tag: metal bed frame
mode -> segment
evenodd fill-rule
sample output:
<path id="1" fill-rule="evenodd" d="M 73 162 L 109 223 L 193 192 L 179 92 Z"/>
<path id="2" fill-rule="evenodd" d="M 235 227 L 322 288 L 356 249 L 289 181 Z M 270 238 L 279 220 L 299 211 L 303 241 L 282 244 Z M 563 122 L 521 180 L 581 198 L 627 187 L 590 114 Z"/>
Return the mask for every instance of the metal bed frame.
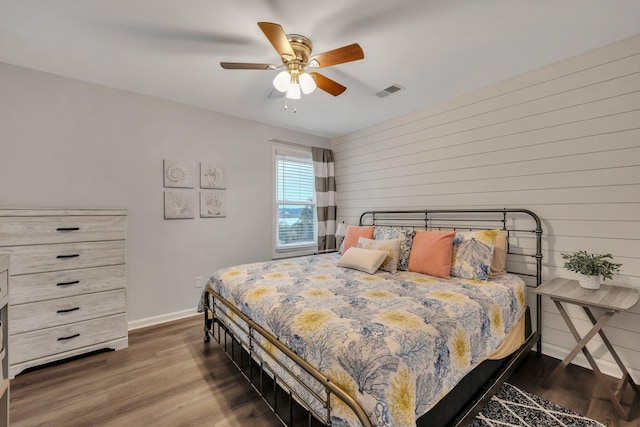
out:
<path id="1" fill-rule="evenodd" d="M 351 409 L 364 427 L 372 426 L 371 421 L 359 403 L 318 370 L 285 346 L 272 335 L 211 289 L 207 288 L 203 302 L 204 314 L 204 342 L 209 343 L 211 335 L 221 345 L 234 364 L 284 425 L 301 425 L 300 411 L 308 426 L 321 425 L 331 426 L 331 397 L 335 396 Z M 540 218 L 529 209 L 460 209 L 367 211 L 361 214 L 359 225 L 370 225 L 435 229 L 476 230 L 499 229 L 507 231 L 508 255 L 523 258 L 525 268 L 530 265 L 526 259 L 535 259 L 535 273 L 510 271 L 509 272 L 534 279 L 533 288 L 542 283 L 542 230 Z M 487 369 L 489 378 L 479 389 L 472 389 L 473 395 L 447 424 L 453 426 L 465 426 L 472 420 L 529 352 L 537 343 L 537 356 L 541 356 L 541 296 L 536 295 L 536 330 L 531 330 L 529 310 L 527 306 L 527 330 L 525 343 L 517 351 L 497 365 Z M 532 235 L 535 239 L 535 253 L 527 250 L 512 251 L 511 241 Z M 322 407 L 323 411 L 316 410 L 297 393 L 288 381 L 293 381 Z M 265 340 L 278 350 L 294 363 L 294 367 L 286 366 L 264 347 Z M 457 396 L 468 397 L 469 389 L 461 386 Z M 457 387 L 450 393 L 452 402 L 460 399 L 453 394 Z M 273 369 L 274 364 L 279 366 L 282 376 Z M 244 337 L 233 333 L 233 329 L 242 331 Z M 315 388 L 306 383 L 310 380 L 316 381 Z M 532 227 L 521 226 L 520 222 L 525 222 Z M 424 425 L 419 421 L 429 412 L 418 419 L 418 426 Z M 288 405 L 288 409 L 282 410 L 282 404 Z"/>

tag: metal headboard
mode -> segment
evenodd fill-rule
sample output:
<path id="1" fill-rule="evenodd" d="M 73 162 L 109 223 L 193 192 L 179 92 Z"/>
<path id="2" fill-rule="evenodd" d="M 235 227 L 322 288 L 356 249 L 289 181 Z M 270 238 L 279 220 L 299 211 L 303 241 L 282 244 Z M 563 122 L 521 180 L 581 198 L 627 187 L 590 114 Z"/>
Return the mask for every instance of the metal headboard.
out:
<path id="1" fill-rule="evenodd" d="M 412 227 L 432 229 L 477 230 L 499 229 L 507 232 L 507 255 L 535 259 L 535 274 L 524 272 L 508 271 L 511 273 L 535 278 L 535 288 L 542 283 L 542 228 L 540 218 L 532 211 L 525 209 L 443 209 L 366 211 L 360 216 L 359 225 L 370 225 L 404 227 Z M 529 250 L 515 251 L 521 247 L 511 245 L 511 241 L 523 236 L 530 236 L 535 235 L 535 253 Z M 541 296 L 536 294 L 536 329 L 540 335 L 541 329 Z M 537 349 L 539 356 L 541 351 L 541 339 L 539 334 Z"/>

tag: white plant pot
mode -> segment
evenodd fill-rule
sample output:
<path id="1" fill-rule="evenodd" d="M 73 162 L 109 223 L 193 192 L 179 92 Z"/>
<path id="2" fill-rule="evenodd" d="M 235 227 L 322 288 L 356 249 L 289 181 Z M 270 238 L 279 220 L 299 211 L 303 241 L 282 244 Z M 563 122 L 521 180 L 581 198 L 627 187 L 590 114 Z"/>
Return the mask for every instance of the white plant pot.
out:
<path id="1" fill-rule="evenodd" d="M 583 275 L 581 274 L 579 278 L 579 282 L 580 286 L 586 289 L 589 289 L 596 290 L 600 288 L 601 279 L 600 276 L 593 276 Z"/>

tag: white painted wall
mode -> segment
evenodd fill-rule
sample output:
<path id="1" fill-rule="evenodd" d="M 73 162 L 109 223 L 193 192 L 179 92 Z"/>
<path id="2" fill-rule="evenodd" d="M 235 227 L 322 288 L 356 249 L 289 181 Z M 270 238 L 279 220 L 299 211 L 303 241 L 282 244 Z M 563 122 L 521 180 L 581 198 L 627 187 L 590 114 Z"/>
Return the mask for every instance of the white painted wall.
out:
<path id="1" fill-rule="evenodd" d="M 336 178 L 338 189 L 338 219 L 356 224 L 361 212 L 369 209 L 408 208 L 520 207 L 531 209 L 543 219 L 544 237 L 544 278 L 576 276 L 563 268 L 561 253 L 583 249 L 600 253 L 610 252 L 624 267 L 614 283 L 640 288 L 640 35 L 525 74 L 430 107 L 333 140 L 332 145 L 336 155 Z M 607 329 L 611 340 L 637 381 L 640 377 L 640 307 L 639 303 L 631 312 L 615 316 Z M 543 352 L 562 359 L 575 342 L 551 301 L 543 300 Z M 598 336 L 589 347 L 610 374 L 619 375 Z M 583 333 L 591 326 L 587 317 L 573 305 L 569 311 Z M 580 355 L 576 362 L 586 367 L 586 359 Z"/>
<path id="2" fill-rule="evenodd" d="M 194 309 L 201 290 L 195 288 L 194 277 L 206 277 L 219 267 L 271 258 L 271 143 L 267 141 L 269 137 L 329 148 L 327 139 L 240 119 L 171 102 L 0 63 L 0 206 L 32 208 L 128 208 L 128 319 L 131 325 L 141 325 L 157 315 L 161 319 L 176 313 Z M 194 161 L 215 161 L 227 169 L 227 217 L 223 219 L 163 220 L 163 171 L 162 162 L 164 158 Z"/>

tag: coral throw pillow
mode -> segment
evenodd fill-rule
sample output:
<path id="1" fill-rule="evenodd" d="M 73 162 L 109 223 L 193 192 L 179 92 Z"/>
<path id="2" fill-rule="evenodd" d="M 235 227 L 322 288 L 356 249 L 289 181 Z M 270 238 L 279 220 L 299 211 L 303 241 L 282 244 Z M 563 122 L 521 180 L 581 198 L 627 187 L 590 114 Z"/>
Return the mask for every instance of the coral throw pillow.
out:
<path id="1" fill-rule="evenodd" d="M 413 239 L 408 265 L 409 271 L 421 273 L 437 277 L 446 278 L 450 278 L 452 251 L 452 245 L 456 232 L 454 231 L 417 231 Z"/>
<path id="2" fill-rule="evenodd" d="M 341 252 L 343 255 L 350 247 L 357 247 L 359 238 L 362 237 L 369 239 L 373 239 L 374 226 L 356 226 L 348 225 L 345 237 L 342 245 Z"/>

